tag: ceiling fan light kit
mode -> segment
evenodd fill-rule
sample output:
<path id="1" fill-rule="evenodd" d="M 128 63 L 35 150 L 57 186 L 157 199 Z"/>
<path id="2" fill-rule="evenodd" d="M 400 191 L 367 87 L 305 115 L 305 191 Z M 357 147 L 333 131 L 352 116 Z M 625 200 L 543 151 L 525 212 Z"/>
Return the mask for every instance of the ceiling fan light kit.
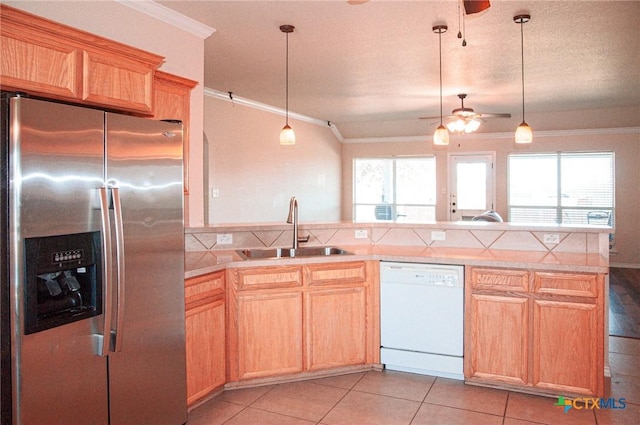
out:
<path id="1" fill-rule="evenodd" d="M 448 28 L 446 25 L 436 25 L 432 27 L 433 32 L 438 34 L 439 38 L 439 58 L 440 98 L 440 124 L 436 130 L 433 137 L 433 141 L 434 145 L 449 145 L 449 134 L 446 127 L 443 124 L 442 101 L 442 52 L 441 39 L 442 33 L 446 32 Z"/>
<path id="2" fill-rule="evenodd" d="M 514 23 L 520 24 L 521 34 L 521 70 L 522 92 L 522 123 L 517 128 L 515 134 L 515 143 L 520 144 L 527 144 L 532 143 L 533 136 L 531 127 L 526 123 L 525 118 L 524 84 L 524 52 L 523 29 L 523 25 L 528 22 L 531 18 L 529 14 L 520 14 L 513 17 Z"/>
<path id="3" fill-rule="evenodd" d="M 288 146 L 295 145 L 295 134 L 293 130 L 289 125 L 288 120 L 288 108 L 289 86 L 288 78 L 289 58 L 289 52 L 288 39 L 289 33 L 293 32 L 295 28 L 293 25 L 283 25 L 279 27 L 282 32 L 286 34 L 286 107 L 285 112 L 286 118 L 286 122 L 280 133 L 280 145 L 284 146 Z"/>

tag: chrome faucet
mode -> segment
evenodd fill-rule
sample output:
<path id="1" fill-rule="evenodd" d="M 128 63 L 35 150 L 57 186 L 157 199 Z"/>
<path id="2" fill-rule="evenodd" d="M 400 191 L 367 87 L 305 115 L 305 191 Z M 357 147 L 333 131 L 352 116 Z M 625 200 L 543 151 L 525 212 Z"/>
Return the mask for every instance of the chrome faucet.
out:
<path id="1" fill-rule="evenodd" d="M 294 195 L 290 200 L 288 217 L 286 222 L 293 225 L 293 241 L 292 248 L 297 250 L 299 245 L 298 238 L 298 201 Z"/>
<path id="2" fill-rule="evenodd" d="M 298 237 L 298 203 L 295 196 L 290 199 L 289 212 L 287 220 L 287 223 L 293 224 L 293 238 L 292 249 L 296 250 L 299 246 L 299 242 L 309 242 L 309 235 L 302 237 Z"/>

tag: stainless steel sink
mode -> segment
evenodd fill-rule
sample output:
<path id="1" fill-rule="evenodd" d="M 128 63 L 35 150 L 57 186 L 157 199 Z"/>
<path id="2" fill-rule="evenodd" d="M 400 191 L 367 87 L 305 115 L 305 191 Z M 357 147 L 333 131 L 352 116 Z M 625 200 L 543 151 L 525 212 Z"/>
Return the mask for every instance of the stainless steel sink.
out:
<path id="1" fill-rule="evenodd" d="M 237 250 L 238 254 L 245 259 L 249 260 L 254 259 L 285 258 L 292 258 L 307 257 L 322 256 L 345 255 L 352 255 L 352 253 L 337 247 L 329 246 L 320 246 L 318 247 L 301 247 L 296 249 L 288 248 L 262 248 Z"/>

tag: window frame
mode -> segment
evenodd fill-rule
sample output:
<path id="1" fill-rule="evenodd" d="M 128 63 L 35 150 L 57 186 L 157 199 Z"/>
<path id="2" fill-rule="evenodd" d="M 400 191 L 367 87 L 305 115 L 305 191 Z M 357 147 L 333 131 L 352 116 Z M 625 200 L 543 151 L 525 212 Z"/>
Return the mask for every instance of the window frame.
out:
<path id="1" fill-rule="evenodd" d="M 524 223 L 525 221 L 514 221 L 513 218 L 512 209 L 517 208 L 536 210 L 549 209 L 555 210 L 555 224 L 560 225 L 566 225 L 572 223 L 565 220 L 565 212 L 570 211 L 584 211 L 586 216 L 591 211 L 605 211 L 609 212 L 608 223 L 605 224 L 613 227 L 615 220 L 616 201 L 615 200 L 615 151 L 566 151 L 544 152 L 530 152 L 526 153 L 512 152 L 507 155 L 507 206 L 509 221 L 516 223 Z M 611 164 L 611 192 L 610 190 L 611 203 L 611 207 L 606 207 L 587 205 L 563 205 L 562 166 L 562 159 L 580 155 L 584 155 L 585 159 L 591 155 L 605 155 L 610 156 Z M 556 178 L 555 186 L 556 192 L 555 201 L 555 205 L 528 205 L 512 204 L 512 164 L 511 159 L 518 157 L 544 157 L 542 156 L 554 157 L 556 162 Z M 526 221 L 531 223 L 549 223 L 546 221 Z M 579 226 L 585 223 L 578 223 Z M 613 240 L 613 233 L 610 239 Z"/>
<path id="2" fill-rule="evenodd" d="M 414 223 L 427 223 L 435 221 L 435 217 L 437 204 L 437 171 L 436 169 L 437 163 L 435 155 L 423 155 L 399 156 L 393 155 L 391 156 L 372 156 L 356 157 L 352 159 L 352 216 L 354 222 L 366 222 L 369 220 L 358 220 L 357 213 L 358 206 L 376 206 L 382 204 L 382 201 L 374 203 L 368 202 L 357 203 L 357 198 L 358 194 L 357 187 L 357 178 L 356 174 L 358 161 L 391 161 L 391 179 L 390 183 L 392 192 L 391 199 L 384 199 L 391 207 L 390 215 L 394 218 L 388 220 L 382 219 L 374 219 L 375 222 L 386 222 L 395 223 L 399 222 Z M 432 204 L 420 203 L 397 203 L 397 161 L 408 160 L 420 160 L 420 159 L 432 161 L 433 171 L 433 185 L 434 195 Z M 398 220 L 398 207 L 421 207 L 432 208 L 434 220 L 416 221 L 408 221 Z"/>

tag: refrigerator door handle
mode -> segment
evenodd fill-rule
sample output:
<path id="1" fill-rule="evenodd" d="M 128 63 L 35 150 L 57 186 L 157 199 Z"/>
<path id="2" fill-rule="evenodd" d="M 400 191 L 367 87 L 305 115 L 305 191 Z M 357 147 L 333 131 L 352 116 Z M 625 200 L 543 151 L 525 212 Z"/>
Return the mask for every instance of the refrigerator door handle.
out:
<path id="1" fill-rule="evenodd" d="M 116 309 L 115 338 L 112 338 L 112 351 L 117 352 L 121 351 L 122 347 L 122 338 L 124 326 L 123 322 L 125 302 L 125 272 L 124 249 L 124 235 L 123 226 L 122 207 L 118 187 L 111 187 L 112 192 L 114 212 L 115 237 L 116 253 L 116 270 L 117 268 L 116 279 L 117 305 Z"/>
<path id="2" fill-rule="evenodd" d="M 104 309 L 103 314 L 104 321 L 102 334 L 94 334 L 95 354 L 104 357 L 108 356 L 111 343 L 111 329 L 112 307 L 112 279 L 111 228 L 109 214 L 109 192 L 107 187 L 98 189 L 99 193 L 101 217 L 103 269 L 102 272 Z"/>

